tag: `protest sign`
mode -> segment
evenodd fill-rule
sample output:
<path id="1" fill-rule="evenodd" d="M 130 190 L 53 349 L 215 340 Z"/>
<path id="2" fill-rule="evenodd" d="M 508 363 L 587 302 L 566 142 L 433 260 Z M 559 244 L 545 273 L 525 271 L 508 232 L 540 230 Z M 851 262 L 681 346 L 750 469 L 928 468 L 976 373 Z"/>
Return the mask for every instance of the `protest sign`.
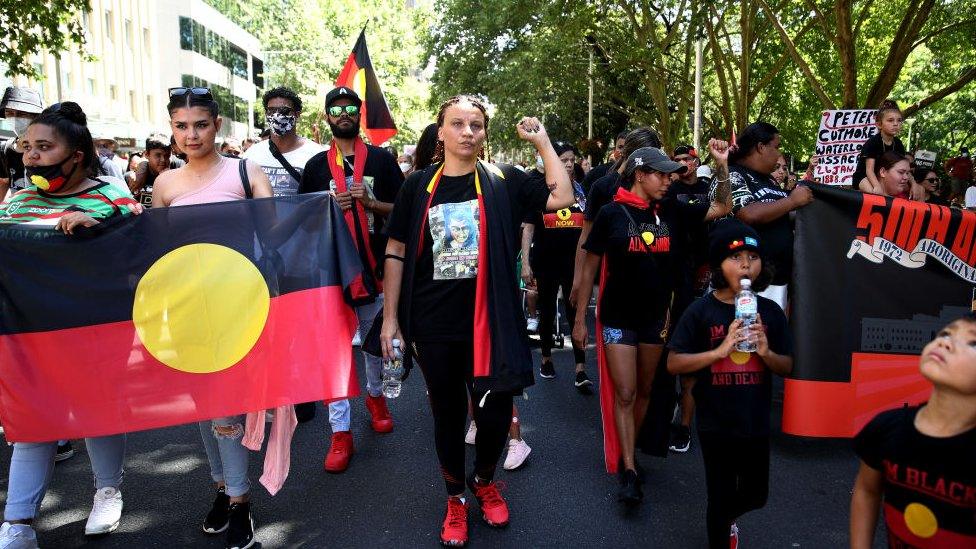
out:
<path id="1" fill-rule="evenodd" d="M 879 131 L 875 123 L 876 110 L 869 109 L 859 110 L 829 110 L 823 111 L 817 138 L 815 154 L 819 160 L 814 173 L 815 181 L 829 185 L 852 185 L 852 177 L 857 166 L 858 156 L 865 141 Z"/>

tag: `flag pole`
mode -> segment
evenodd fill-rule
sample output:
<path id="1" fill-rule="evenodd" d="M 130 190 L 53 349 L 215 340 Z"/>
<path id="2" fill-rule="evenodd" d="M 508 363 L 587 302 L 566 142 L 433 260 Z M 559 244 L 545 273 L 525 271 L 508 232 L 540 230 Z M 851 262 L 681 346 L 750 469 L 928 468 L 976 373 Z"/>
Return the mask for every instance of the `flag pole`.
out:
<path id="1" fill-rule="evenodd" d="M 702 77 L 703 45 L 700 37 L 696 40 L 695 49 L 696 47 L 695 84 L 694 107 L 693 136 L 693 144 L 695 149 L 699 151 L 700 145 L 701 119 L 701 99 Z"/>

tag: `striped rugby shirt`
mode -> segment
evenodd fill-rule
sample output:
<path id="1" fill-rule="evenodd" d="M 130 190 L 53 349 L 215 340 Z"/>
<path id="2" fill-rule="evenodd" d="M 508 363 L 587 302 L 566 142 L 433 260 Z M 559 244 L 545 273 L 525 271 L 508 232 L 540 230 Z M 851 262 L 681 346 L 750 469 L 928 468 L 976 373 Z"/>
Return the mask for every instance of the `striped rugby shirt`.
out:
<path id="1" fill-rule="evenodd" d="M 100 184 L 71 195 L 54 196 L 34 187 L 15 194 L 0 205 L 0 224 L 15 224 L 48 227 L 55 227 L 59 218 L 70 212 L 82 212 L 97 220 L 105 219 L 116 215 L 131 216 L 131 207 L 137 203 L 132 197 L 126 195 L 109 183 L 99 181 Z"/>

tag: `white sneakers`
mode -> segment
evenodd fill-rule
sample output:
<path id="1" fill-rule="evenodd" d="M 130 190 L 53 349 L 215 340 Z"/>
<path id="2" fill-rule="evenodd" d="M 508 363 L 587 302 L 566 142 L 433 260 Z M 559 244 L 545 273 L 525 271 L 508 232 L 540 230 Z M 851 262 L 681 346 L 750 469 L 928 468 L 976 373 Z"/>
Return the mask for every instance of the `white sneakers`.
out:
<path id="1" fill-rule="evenodd" d="M 96 535 L 110 533 L 118 528 L 120 521 L 123 504 L 121 492 L 113 487 L 106 487 L 96 491 L 94 498 L 93 507 L 85 527 L 85 535 Z"/>
<path id="2" fill-rule="evenodd" d="M 524 440 L 510 439 L 508 443 L 508 453 L 505 459 L 503 466 L 505 470 L 514 470 L 523 465 L 532 450 Z"/>
<path id="3" fill-rule="evenodd" d="M 36 534 L 29 524 L 12 524 L 8 522 L 4 522 L 0 528 L 0 549 L 38 549 Z"/>
<path id="4" fill-rule="evenodd" d="M 533 333 L 538 331 L 539 322 L 539 318 L 537 317 L 528 317 L 527 322 L 526 328 L 528 332 Z"/>

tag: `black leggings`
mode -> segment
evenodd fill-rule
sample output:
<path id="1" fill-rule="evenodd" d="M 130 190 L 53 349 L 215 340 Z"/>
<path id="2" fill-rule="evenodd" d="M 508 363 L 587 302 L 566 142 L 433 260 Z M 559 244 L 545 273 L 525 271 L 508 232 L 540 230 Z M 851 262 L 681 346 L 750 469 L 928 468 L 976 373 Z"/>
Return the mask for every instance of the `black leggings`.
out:
<path id="1" fill-rule="evenodd" d="M 429 342 L 415 344 L 418 364 L 424 376 L 434 423 L 435 446 L 448 494 L 453 495 L 463 494 L 465 487 L 465 437 L 469 395 L 472 400 L 474 419 L 477 425 L 474 472 L 482 480 L 492 480 L 497 462 L 504 448 L 512 419 L 513 397 L 511 393 L 491 391 L 481 407 L 480 405 L 485 393 L 472 391 L 473 369 L 473 344 L 469 342 Z"/>
<path id="2" fill-rule="evenodd" d="M 539 296 L 538 307 L 540 316 L 539 331 L 542 357 L 551 357 L 551 350 L 553 338 L 553 327 L 555 322 L 558 290 L 562 286 L 563 298 L 563 308 L 570 327 L 572 326 L 576 316 L 576 310 L 573 304 L 568 299 L 572 288 L 573 280 L 573 272 L 569 271 L 566 276 L 537 273 L 536 278 L 537 288 Z M 585 364 L 585 351 L 574 343 L 573 347 L 575 364 Z"/>
<path id="3" fill-rule="evenodd" d="M 706 522 L 710 549 L 729 548 L 730 525 L 740 516 L 749 511 L 765 507 L 768 495 L 769 473 L 769 437 L 748 438 L 732 436 L 717 432 L 698 432 L 705 470 L 708 501 L 707 505 Z"/>

